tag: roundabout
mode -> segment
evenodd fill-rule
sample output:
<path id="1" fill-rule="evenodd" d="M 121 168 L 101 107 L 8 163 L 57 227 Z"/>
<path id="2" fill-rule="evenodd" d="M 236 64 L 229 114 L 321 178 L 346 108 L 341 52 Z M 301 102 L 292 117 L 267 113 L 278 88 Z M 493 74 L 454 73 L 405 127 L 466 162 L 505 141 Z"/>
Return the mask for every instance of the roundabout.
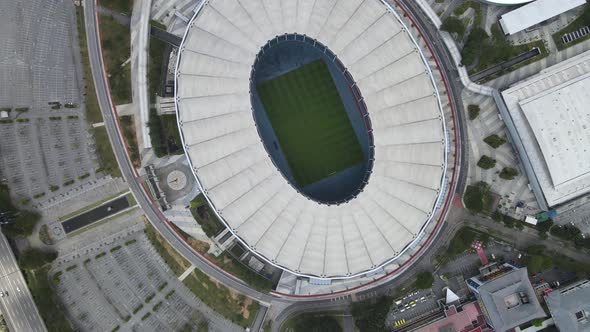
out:
<path id="1" fill-rule="evenodd" d="M 429 65 L 416 42 L 395 12 L 385 3 L 377 0 L 316 2 L 312 1 L 210 1 L 198 8 L 187 29 L 179 53 L 176 76 L 176 107 L 183 145 L 193 172 L 202 191 L 218 217 L 242 244 L 265 261 L 297 275 L 323 279 L 345 279 L 366 275 L 392 263 L 400 265 L 412 257 L 405 252 L 416 246 L 432 228 L 431 222 L 445 196 L 448 144 L 444 117 L 439 94 Z M 314 130 L 295 130 L 289 143 L 280 138 L 286 130 L 272 120 L 272 102 L 256 102 L 265 81 L 286 76 L 311 64 L 319 60 L 327 67 L 343 108 L 330 114 L 330 119 L 345 114 L 336 126 L 327 126 L 324 132 L 343 133 L 349 125 L 354 135 L 330 135 L 313 141 Z M 327 57 L 287 62 L 278 76 L 259 81 L 253 75 L 266 45 L 296 42 L 319 45 Z M 297 166 L 288 160 L 292 149 L 304 156 L 325 156 L 312 150 L 328 141 L 342 142 L 343 137 L 352 137 L 345 146 L 327 145 L 337 162 L 332 173 L 324 172 L 303 185 L 293 171 Z M 344 184 L 336 177 L 360 164 L 360 177 L 344 190 L 332 188 Z M 342 196 L 315 195 L 308 188 L 322 182 L 332 182 L 326 187 Z M 355 138 L 362 156 L 348 163 L 342 161 L 356 150 Z M 297 144 L 291 149 L 292 142 L 309 140 L 318 144 L 305 144 L 309 149 L 302 152 Z M 300 120 L 306 107 L 293 107 L 295 118 Z M 313 80 L 300 83 L 304 87 L 323 80 L 313 75 Z M 327 107 L 319 107 L 316 116 L 320 117 Z M 271 121 L 260 121 L 266 114 Z"/>

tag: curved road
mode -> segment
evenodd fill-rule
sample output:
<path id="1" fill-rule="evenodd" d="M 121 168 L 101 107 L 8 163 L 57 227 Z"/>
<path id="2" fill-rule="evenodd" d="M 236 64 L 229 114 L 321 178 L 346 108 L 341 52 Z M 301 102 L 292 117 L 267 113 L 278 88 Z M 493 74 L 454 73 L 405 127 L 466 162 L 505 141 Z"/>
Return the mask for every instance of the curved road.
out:
<path id="1" fill-rule="evenodd" d="M 84 12 L 87 41 L 92 75 L 94 80 L 97 97 L 104 121 L 112 147 L 124 178 L 127 182 L 137 202 L 141 207 L 151 223 L 171 245 L 200 270 L 222 283 L 245 295 L 268 304 L 276 297 L 256 291 L 240 280 L 226 273 L 203 257 L 196 254 L 184 241 L 180 240 L 177 234 L 171 230 L 166 219 L 158 208 L 153 204 L 130 162 L 125 144 L 120 133 L 119 122 L 116 116 L 116 111 L 111 99 L 104 64 L 100 42 L 99 19 L 97 13 L 95 0 L 90 0 L 85 2 Z"/>
<path id="2" fill-rule="evenodd" d="M 130 162 L 126 147 L 121 134 L 115 108 L 111 99 L 104 64 L 100 42 L 99 19 L 96 8 L 96 0 L 85 1 L 84 13 L 88 48 L 92 74 L 100 107 L 111 143 L 122 173 L 137 201 L 152 224 L 177 251 L 199 269 L 225 285 L 241 293 L 268 305 L 273 301 L 293 304 L 281 313 L 276 323 L 280 322 L 294 313 L 309 310 L 321 310 L 337 308 L 343 308 L 351 302 L 350 295 L 344 297 L 340 300 L 331 300 L 329 294 L 321 299 L 313 298 L 283 298 L 260 292 L 251 288 L 247 284 L 227 273 L 214 264 L 198 254 L 182 240 L 178 236 L 169 226 L 167 220 L 153 202 L 147 193 Z M 456 224 L 451 226 L 443 224 L 435 244 L 427 248 L 420 257 L 395 278 L 374 287 L 367 286 L 359 289 L 357 296 L 385 294 L 391 289 L 413 276 L 416 269 L 420 268 L 421 262 L 429 262 L 439 249 L 441 245 L 447 242 L 458 228 Z M 460 97 L 452 92 L 461 87 L 456 81 L 456 75 L 452 76 L 453 65 L 445 49 L 440 50 L 443 45 L 436 32 L 428 31 L 426 38 L 434 37 L 434 55 L 441 63 L 441 73 L 446 79 L 448 74 L 452 77 L 449 81 L 453 86 L 450 92 L 453 104 L 461 107 Z M 403 8 L 415 17 L 412 0 L 404 0 Z M 464 178 L 460 175 L 455 191 L 463 192 Z M 415 19 L 422 31 L 429 26 L 424 24 L 424 18 Z M 463 150 L 463 130 L 458 130 L 460 135 L 460 157 Z M 462 111 L 458 111 L 459 116 L 462 117 Z M 460 125 L 457 129 L 461 129 L 464 125 Z"/>

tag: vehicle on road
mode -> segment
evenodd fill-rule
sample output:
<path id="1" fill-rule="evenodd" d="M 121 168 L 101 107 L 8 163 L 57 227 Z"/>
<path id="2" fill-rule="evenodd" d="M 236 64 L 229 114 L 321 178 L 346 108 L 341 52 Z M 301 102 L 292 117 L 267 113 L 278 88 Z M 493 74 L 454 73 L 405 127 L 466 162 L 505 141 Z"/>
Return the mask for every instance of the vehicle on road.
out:
<path id="1" fill-rule="evenodd" d="M 2 291 L 0 291 L 0 297 L 4 297 L 8 296 L 8 292 Z"/>

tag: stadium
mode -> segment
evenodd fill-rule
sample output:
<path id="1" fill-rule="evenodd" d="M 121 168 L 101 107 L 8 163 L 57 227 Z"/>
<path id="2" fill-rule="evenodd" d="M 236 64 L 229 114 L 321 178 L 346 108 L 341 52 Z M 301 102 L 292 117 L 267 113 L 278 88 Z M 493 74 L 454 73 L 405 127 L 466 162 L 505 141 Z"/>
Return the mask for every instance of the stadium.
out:
<path id="1" fill-rule="evenodd" d="M 300 0 L 210 0 L 200 4 L 189 24 L 179 50 L 176 71 L 176 110 L 184 149 L 199 187 L 217 216 L 240 242 L 266 262 L 300 276 L 324 279 L 347 279 L 369 274 L 398 259 L 422 238 L 444 195 L 444 184 L 447 167 L 447 134 L 440 97 L 428 62 L 417 43 L 393 8 L 387 2 L 378 0 L 330 1 Z"/>

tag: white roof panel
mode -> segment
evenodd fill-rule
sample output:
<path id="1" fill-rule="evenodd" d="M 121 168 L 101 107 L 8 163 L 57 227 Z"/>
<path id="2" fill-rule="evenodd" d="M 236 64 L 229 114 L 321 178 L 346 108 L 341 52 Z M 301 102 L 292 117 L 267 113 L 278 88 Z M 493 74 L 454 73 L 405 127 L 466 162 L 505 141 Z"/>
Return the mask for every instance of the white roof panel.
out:
<path id="1" fill-rule="evenodd" d="M 548 68 L 532 78 L 521 82 L 502 92 L 505 103 L 526 154 L 526 161 L 535 173 L 530 181 L 536 181 L 548 206 L 554 206 L 590 192 L 590 150 L 586 147 L 590 146 L 590 117 L 587 111 L 590 100 L 590 94 L 587 87 L 590 86 L 590 51 Z"/>
<path id="2" fill-rule="evenodd" d="M 210 0 L 200 9 L 190 24 L 180 49 L 176 80 L 177 114 L 186 154 L 200 186 L 220 218 L 244 245 L 268 262 L 297 274 L 323 278 L 345 278 L 359 275 L 376 269 L 401 255 L 430 220 L 438 199 L 445 169 L 444 121 L 428 69 L 417 46 L 394 14 L 380 0 L 326 1 L 300 0 Z M 356 80 L 372 118 L 376 151 L 372 177 L 358 197 L 339 205 L 324 205 L 311 200 L 296 191 L 274 165 L 261 141 L 251 110 L 249 72 L 260 49 L 268 39 L 286 33 L 297 33 L 316 38 L 335 52 Z"/>
<path id="3" fill-rule="evenodd" d="M 586 3 L 586 0 L 536 0 L 519 8 L 501 16 L 499 22 L 504 32 L 508 35 L 519 32 L 553 17 L 582 5 Z"/>

